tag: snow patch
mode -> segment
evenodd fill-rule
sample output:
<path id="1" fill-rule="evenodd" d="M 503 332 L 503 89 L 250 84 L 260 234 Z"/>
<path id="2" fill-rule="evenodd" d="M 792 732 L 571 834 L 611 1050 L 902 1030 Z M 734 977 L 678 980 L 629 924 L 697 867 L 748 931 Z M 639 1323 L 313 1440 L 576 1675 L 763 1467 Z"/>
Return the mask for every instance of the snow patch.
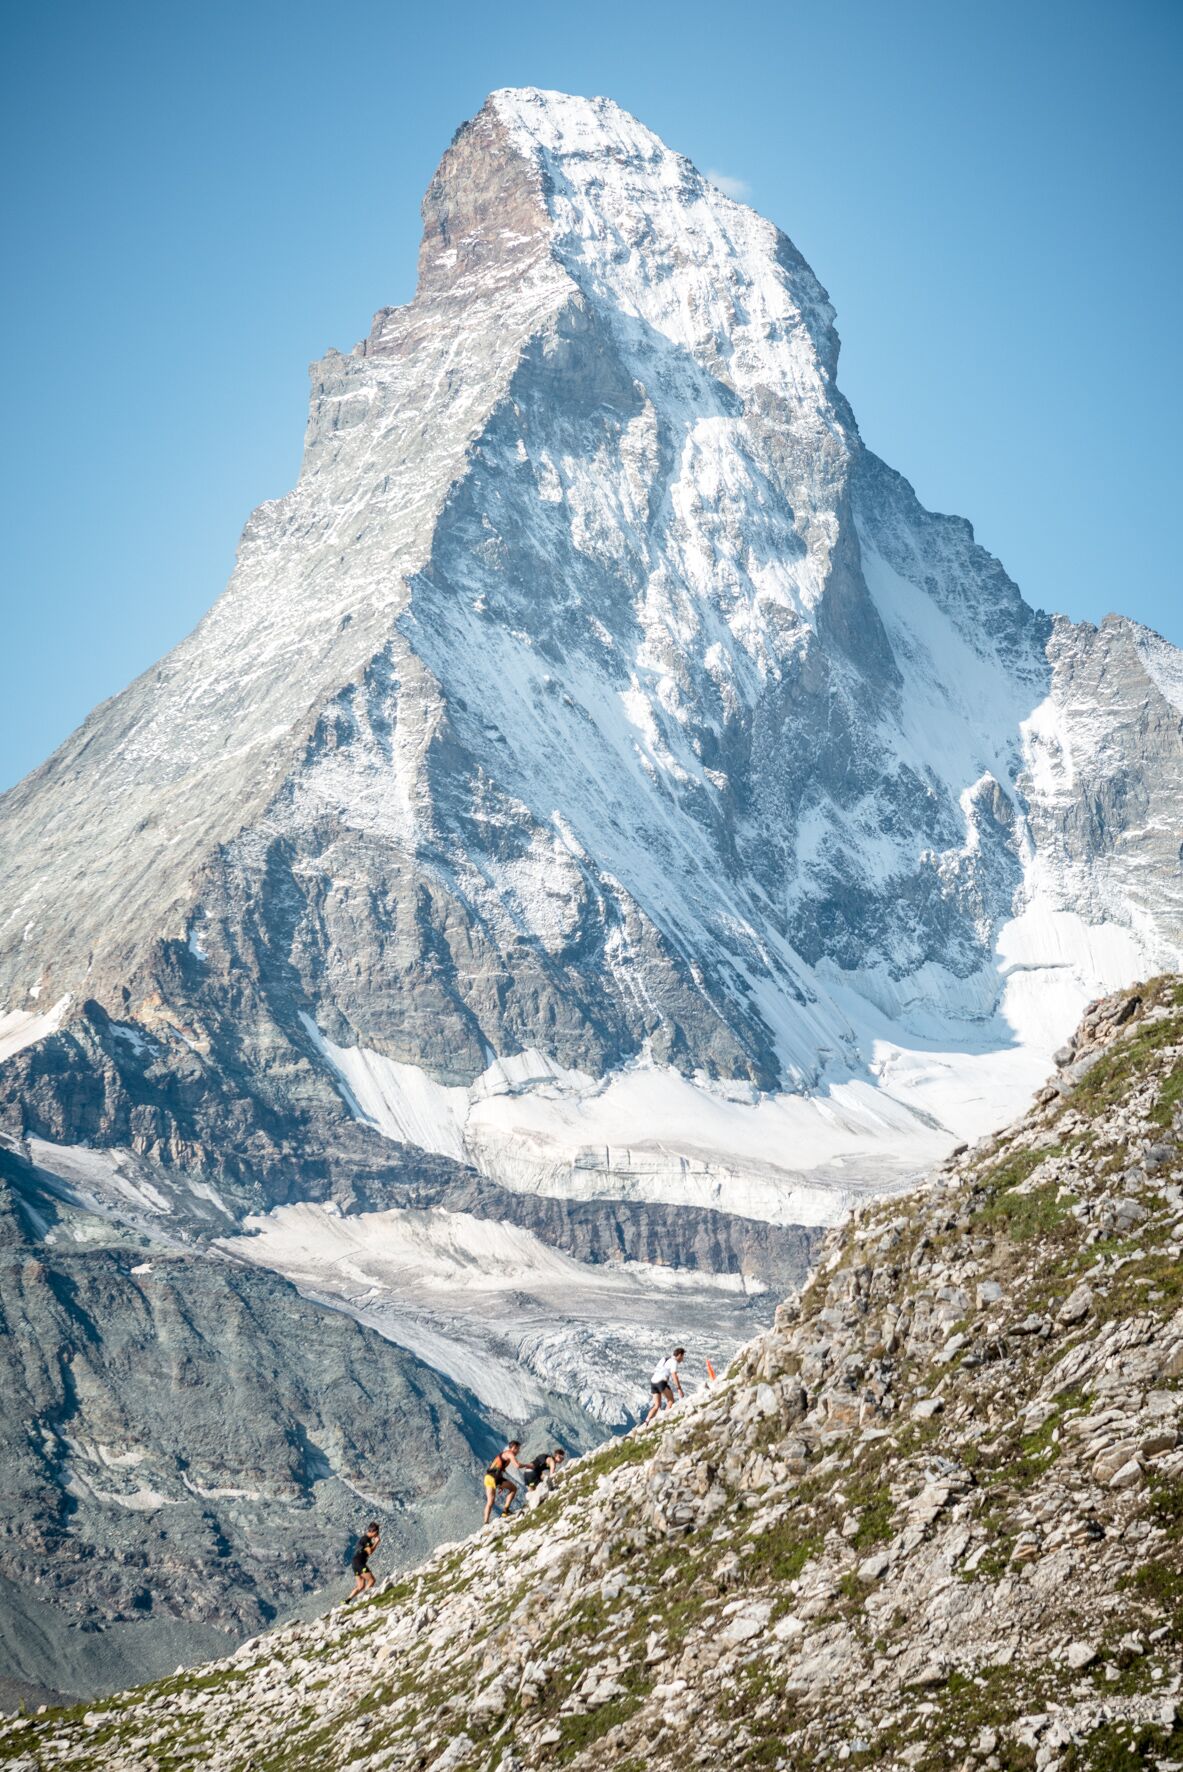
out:
<path id="1" fill-rule="evenodd" d="M 1051 1068 L 1052 1054 L 1077 1024 L 1088 1001 L 1119 989 L 1156 968 L 1150 955 L 1133 931 L 1111 923 L 1089 924 L 1076 912 L 1052 908 L 1043 897 L 1035 899 L 999 931 L 998 956 L 1004 983 L 1002 1013 L 1020 1043 L 1036 1055 L 1044 1074 Z"/>
<path id="2" fill-rule="evenodd" d="M 1160 692 L 1175 710 L 1183 713 L 1183 652 L 1152 630 L 1132 624 L 1137 652 L 1144 667 Z"/>
<path id="3" fill-rule="evenodd" d="M 337 1075 L 348 1106 L 355 1117 L 373 1124 L 386 1138 L 464 1161 L 463 1127 L 470 1101 L 469 1088 L 436 1084 L 423 1069 L 391 1059 L 360 1046 L 340 1047 L 320 1032 L 312 1018 L 302 1012 L 300 1018 L 310 1039 Z"/>
<path id="4" fill-rule="evenodd" d="M 144 1176 L 127 1172 L 123 1164 L 133 1165 L 136 1159 L 129 1152 L 96 1150 L 80 1145 L 60 1145 L 32 1136 L 28 1140 L 30 1158 L 35 1165 L 58 1182 L 64 1197 L 87 1210 L 108 1217 L 113 1204 L 126 1204 L 155 1216 L 167 1215 L 171 1209 L 169 1200 Z"/>
<path id="5" fill-rule="evenodd" d="M 55 1032 L 61 1025 L 72 998 L 67 993 L 47 1011 L 37 1012 L 14 1010 L 0 1014 L 0 1064 L 22 1049 Z M 39 986 L 30 994 L 39 995 Z"/>
<path id="6" fill-rule="evenodd" d="M 118 1492 L 99 1487 L 74 1465 L 68 1463 L 63 1467 L 62 1488 L 77 1500 L 116 1506 L 127 1511 L 138 1512 L 151 1512 L 175 1505 L 180 1505 L 179 1498 L 169 1497 L 147 1486 L 139 1487 L 131 1491 Z"/>
<path id="7" fill-rule="evenodd" d="M 203 1499 L 246 1499 L 254 1501 L 267 1499 L 264 1492 L 252 1489 L 220 1486 L 216 1487 L 205 1487 L 191 1480 L 187 1474 L 182 1474 L 182 1483 L 193 1494 Z"/>
<path id="8" fill-rule="evenodd" d="M 1133 930 L 1111 923 L 1089 924 L 1077 913 L 1052 907 L 1033 874 L 1029 903 L 1000 929 L 994 963 L 967 981 L 932 963 L 901 981 L 880 968 L 853 975 L 822 961 L 817 976 L 866 1058 L 865 1074 L 842 1072 L 809 1092 L 759 1096 L 750 1086 L 711 1082 L 644 1059 L 601 1080 L 564 1068 L 534 1050 L 497 1060 L 468 1088 L 437 1084 L 423 1071 L 357 1047 L 340 1049 L 305 1022 L 340 1081 L 350 1109 L 389 1137 L 464 1161 L 510 1191 L 584 1200 L 610 1199 L 693 1205 L 785 1225 L 830 1225 L 861 1198 L 907 1185 L 958 1142 L 977 1139 L 1021 1113 L 1052 1068 L 1052 1058 L 1089 1001 L 1155 969 L 1156 956 Z"/>

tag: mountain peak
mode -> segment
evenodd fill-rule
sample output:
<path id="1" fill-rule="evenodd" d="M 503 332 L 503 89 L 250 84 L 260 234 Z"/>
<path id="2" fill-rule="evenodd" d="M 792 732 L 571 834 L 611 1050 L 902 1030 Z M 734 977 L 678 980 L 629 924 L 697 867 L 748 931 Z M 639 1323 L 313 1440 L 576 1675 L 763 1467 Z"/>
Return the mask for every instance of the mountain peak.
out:
<path id="1" fill-rule="evenodd" d="M 572 162 L 608 163 L 665 179 L 669 185 L 707 186 L 707 182 L 686 157 L 670 149 L 657 134 L 610 98 L 581 96 L 527 87 L 500 89 L 490 94 L 485 105 L 508 131 L 518 150 L 543 157 L 550 169 L 559 170 Z"/>
<path id="2" fill-rule="evenodd" d="M 555 153 L 621 151 L 647 153 L 657 158 L 671 154 L 657 135 L 608 96 L 585 96 L 527 86 L 500 88 L 490 93 L 485 104 L 509 127 Z"/>
<path id="3" fill-rule="evenodd" d="M 1183 780 L 1180 655 L 1129 626 L 1049 629 L 963 521 L 934 514 L 864 446 L 835 379 L 833 313 L 818 279 L 773 224 L 729 199 L 614 104 L 527 91 L 497 93 L 452 141 L 425 196 L 420 282 L 413 302 L 382 311 L 362 348 L 316 364 L 299 482 L 249 519 L 230 585 L 195 632 L 0 801 L 0 1079 L 0 1236 L 14 1242 L 0 1315 L 38 1324 L 39 1358 L 1 1430 L 0 1591 L 23 1596 L 53 1550 L 55 1611 L 100 1624 L 141 1603 L 110 1571 L 168 1564 L 221 1617 L 226 1543 L 256 1542 L 279 1587 L 297 1592 L 332 1546 L 303 1559 L 279 1496 L 256 1496 L 262 1470 L 302 1483 L 313 1513 L 383 1492 L 380 1462 L 286 1384 L 292 1357 L 237 1359 L 285 1377 L 249 1409 L 234 1469 L 201 1482 L 189 1450 L 122 1385 L 150 1293 L 175 1317 L 167 1270 L 201 1291 L 212 1341 L 252 1296 L 204 1260 L 171 1262 L 191 1239 L 271 1269 L 300 1287 L 310 1313 L 276 1311 L 265 1337 L 295 1349 L 320 1310 L 352 1312 L 521 1423 L 551 1395 L 557 1423 L 625 1408 L 676 1316 L 726 1354 L 777 1272 L 799 1265 L 813 1228 L 900 1184 L 1028 1099 L 1087 999 L 1178 963 L 1183 937 L 1177 827 Z M 428 1521 L 435 1478 L 392 1377 L 376 1387 L 368 1444 L 408 1446 L 408 1521 Z M 180 1430 L 198 1436 L 222 1406 L 218 1360 L 192 1361 L 176 1342 Z M 473 1399 L 438 1405 L 488 1457 Z M 164 1460 L 141 1515 L 145 1418 Z M 169 1590 L 153 1581 L 151 1634 Z"/>
<path id="4" fill-rule="evenodd" d="M 579 97 L 531 88 L 510 88 L 491 93 L 480 116 L 492 115 L 503 127 L 513 148 L 539 168 L 558 258 L 588 295 L 606 300 L 680 347 L 712 362 L 739 367 L 750 356 L 774 367 L 779 353 L 746 349 L 744 340 L 779 340 L 804 325 L 827 376 L 832 376 L 838 359 L 833 312 L 823 288 L 787 238 L 771 223 L 724 194 L 679 153 L 611 99 Z"/>
<path id="5" fill-rule="evenodd" d="M 962 521 L 923 512 L 909 486 L 866 451 L 837 382 L 833 311 L 816 276 L 772 223 L 727 197 L 611 100 L 516 88 L 497 91 L 452 141 L 425 196 L 421 283 L 412 303 L 383 311 L 362 350 L 317 364 L 300 483 L 249 521 L 230 587 L 196 632 L 0 803 L 0 1005 L 30 1029 L 37 1004 L 93 998 L 118 1017 L 170 1013 L 180 1027 L 234 1028 L 233 1067 L 252 1091 L 279 1048 L 324 1081 L 328 1048 L 413 1068 L 465 1124 L 438 1143 L 514 1180 L 525 1122 L 543 1188 L 615 1187 L 612 1149 L 657 1142 L 649 1197 L 680 1198 L 683 1161 L 719 1165 L 772 1215 L 830 1216 L 836 1163 L 845 1196 L 992 1116 L 1033 1083 L 1082 1000 L 1178 954 L 1180 925 L 1170 811 L 1183 770 L 1170 652 L 1048 631 Z M 476 1093 L 496 1061 L 528 1056 L 573 1078 L 563 1110 L 500 1107 L 496 1133 Z M 712 1092 L 736 1087 L 774 1097 L 735 1115 Z"/>

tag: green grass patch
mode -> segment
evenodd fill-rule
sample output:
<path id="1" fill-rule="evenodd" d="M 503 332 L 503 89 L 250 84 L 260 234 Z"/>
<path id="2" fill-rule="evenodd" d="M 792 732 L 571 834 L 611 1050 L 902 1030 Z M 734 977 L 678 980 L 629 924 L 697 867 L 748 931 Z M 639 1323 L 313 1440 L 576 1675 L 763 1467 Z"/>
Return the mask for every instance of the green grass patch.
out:
<path id="1" fill-rule="evenodd" d="M 1064 1194 L 1057 1183 L 1048 1183 L 1023 1193 L 1003 1191 L 975 1214 L 974 1222 L 981 1226 L 994 1226 L 1003 1230 L 1012 1241 L 1023 1243 L 1039 1238 L 1062 1236 L 1067 1230 L 1074 1239 L 1080 1235 L 1080 1228 L 1071 1214 L 1074 1197 Z"/>
<path id="2" fill-rule="evenodd" d="M 1121 1584 L 1145 1603 L 1165 1614 L 1176 1639 L 1183 1639 L 1183 1570 L 1177 1562 L 1171 1563 L 1159 1558 L 1150 1561 L 1134 1570 Z"/>
<path id="3" fill-rule="evenodd" d="M 1105 1292 L 1097 1298 L 1096 1313 L 1098 1322 L 1149 1312 L 1162 1317 L 1171 1316 L 1183 1303 L 1183 1262 L 1178 1254 L 1161 1253 L 1148 1255 L 1128 1262 L 1111 1279 Z"/>
<path id="4" fill-rule="evenodd" d="M 1151 1512 L 1158 1525 L 1164 1529 L 1173 1541 L 1183 1540 L 1183 1478 L 1168 1479 L 1160 1473 L 1153 1473 L 1150 1478 L 1151 1490 Z"/>
<path id="5" fill-rule="evenodd" d="M 745 1572 L 750 1583 L 786 1584 L 798 1578 L 806 1565 L 822 1548 L 824 1533 L 805 1531 L 803 1522 L 796 1522 L 790 1517 L 776 1523 L 771 1529 L 754 1539 L 747 1540 L 755 1547 L 752 1554 L 744 1558 Z"/>
<path id="6" fill-rule="evenodd" d="M 1089 1070 L 1065 1100 L 1083 1116 L 1092 1120 L 1124 1101 L 1132 1090 L 1153 1067 L 1155 1056 L 1162 1048 L 1179 1044 L 1183 1039 L 1183 1015 L 1173 1015 L 1161 1020 L 1141 1024 L 1136 1032 L 1121 1039 Z M 1174 1083 L 1176 1066 L 1163 1089 L 1183 1087 Z M 1152 1118 L 1162 1109 L 1163 1095 L 1159 1096 L 1159 1108 L 1153 1111 Z M 1166 1118 L 1159 1123 L 1169 1124 L 1170 1109 L 1166 1108 Z"/>
<path id="7" fill-rule="evenodd" d="M 1006 1194 L 1023 1183 L 1045 1160 L 1061 1154 L 1062 1147 L 1057 1143 L 1047 1146 L 1015 1151 L 1010 1156 L 981 1172 L 977 1178 L 978 1186 L 982 1188 L 993 1198 Z"/>
<path id="8" fill-rule="evenodd" d="M 1082 1407 L 1088 1395 L 1081 1387 L 1073 1386 L 1061 1394 L 1052 1413 L 1039 1429 L 1027 1434 L 1009 1437 L 992 1452 L 988 1464 L 981 1459 L 978 1469 L 979 1479 L 986 1484 L 1003 1483 L 1020 1490 L 1027 1488 L 1041 1477 L 1055 1462 L 1061 1450 L 1061 1443 L 1056 1436 L 1066 1416 Z"/>
<path id="9" fill-rule="evenodd" d="M 851 1541 L 857 1551 L 867 1551 L 890 1539 L 894 1507 L 890 1489 L 886 1484 L 880 1484 L 864 1497 L 849 1497 L 859 1513 L 858 1529 Z"/>
<path id="10" fill-rule="evenodd" d="M 930 1693 L 936 1712 L 923 1717 L 914 1715 L 879 1730 L 866 1748 L 851 1754 L 848 1765 L 867 1768 L 902 1764 L 905 1749 L 914 1750 L 909 1759 L 916 1772 L 947 1772 L 970 1765 L 965 1743 L 987 1726 L 999 1735 L 993 1762 L 1005 1772 L 1033 1772 L 1036 1753 L 1015 1741 L 1009 1730 L 1020 1710 L 1041 1708 L 1040 1685 L 1026 1680 L 1020 1696 L 1016 1668 L 987 1667 L 973 1677 L 952 1670 L 944 1686 Z"/>
<path id="11" fill-rule="evenodd" d="M 605 1447 L 593 1454 L 587 1467 L 598 1478 L 623 1466 L 643 1462 L 648 1459 L 656 1448 L 656 1439 L 632 1435 L 620 1437 L 607 1443 Z"/>
<path id="12" fill-rule="evenodd" d="M 366 1613 L 392 1605 L 404 1605 L 414 1592 L 414 1583 L 407 1581 L 396 1581 L 392 1588 L 384 1588 L 371 1599 L 364 1602 Z"/>
<path id="13" fill-rule="evenodd" d="M 1107 1721 L 1096 1729 L 1079 1745 L 1069 1743 L 1060 1762 L 1063 1772 L 1145 1772 L 1172 1759 L 1183 1758 L 1183 1725 L 1177 1722 L 1169 1731 L 1164 1727 Z"/>
<path id="14" fill-rule="evenodd" d="M 784 1732 L 792 1724 L 794 1705 L 784 1698 L 781 1677 L 765 1665 L 746 1668 L 740 1673 L 734 1690 L 723 1692 L 716 1703 L 716 1713 L 723 1721 L 743 1727 L 754 1738 L 733 1764 L 761 1765 L 772 1763 L 752 1753 L 766 1742 L 780 1741 L 782 1755 Z"/>
<path id="15" fill-rule="evenodd" d="M 561 1764 L 569 1761 L 599 1740 L 613 1728 L 627 1721 L 644 1703 L 644 1693 L 637 1692 L 623 1695 L 587 1714 L 563 1718 L 560 1722 L 562 1738 L 557 1750 L 557 1757 Z"/>
<path id="16" fill-rule="evenodd" d="M 651 1434 L 641 1435 L 634 1432 L 610 1440 L 580 1460 L 579 1467 L 565 1474 L 555 1492 L 564 1502 L 585 1500 L 589 1498 L 601 1478 L 623 1467 L 644 1462 L 652 1456 L 659 1443 L 659 1438 Z M 519 1520 L 516 1530 L 528 1529 L 526 1522 L 531 1520 L 533 1510 Z"/>
<path id="17" fill-rule="evenodd" d="M 1150 1120 L 1164 1130 L 1169 1130 L 1172 1125 L 1176 1108 L 1183 1099 L 1183 1061 L 1177 1061 L 1163 1082 L 1155 1105 L 1149 1115 Z"/>

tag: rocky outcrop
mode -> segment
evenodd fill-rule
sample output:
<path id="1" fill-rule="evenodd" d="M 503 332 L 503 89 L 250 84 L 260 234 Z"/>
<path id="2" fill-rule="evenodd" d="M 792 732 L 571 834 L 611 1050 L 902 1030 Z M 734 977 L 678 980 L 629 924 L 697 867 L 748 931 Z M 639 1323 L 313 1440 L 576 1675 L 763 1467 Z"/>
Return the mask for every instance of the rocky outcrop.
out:
<path id="1" fill-rule="evenodd" d="M 296 1099 L 289 1108 L 267 1103 L 249 1088 L 236 1053 L 193 1050 L 186 1028 L 158 1024 L 149 1035 L 136 1024 L 114 1020 L 93 1000 L 77 1018 L 0 1065 L 0 1139 L 27 1158 L 34 1149 L 51 1170 L 57 1146 L 110 1152 L 167 1204 L 173 1232 L 186 1236 L 224 1232 L 242 1217 L 297 1200 L 331 1202 L 346 1212 L 439 1206 L 519 1225 L 584 1262 L 639 1261 L 717 1273 L 740 1273 L 783 1291 L 801 1280 L 819 1236 L 817 1229 L 774 1225 L 736 1213 L 684 1204 L 620 1200 L 571 1200 L 509 1190 L 441 1154 L 381 1137 L 373 1126 L 341 1114 L 338 1092 L 299 1054 L 290 1054 L 289 1079 Z M 125 1192 L 117 1202 L 122 1217 L 134 1221 L 136 1200 Z M 139 1223 L 147 1226 L 159 1212 L 139 1213 Z"/>
<path id="2" fill-rule="evenodd" d="M 1170 1766 L 1183 1755 L 1183 1264 L 1183 985 L 1163 979 L 1093 1007 L 1039 1104 L 1009 1131 L 953 1158 L 915 1194 L 862 1210 L 828 1239 L 817 1273 L 715 1387 L 705 1387 L 670 1416 L 580 1459 L 520 1522 L 442 1549 L 417 1573 L 390 1581 L 365 1606 L 260 1638 L 204 1672 L 76 1713 L 8 1722 L 0 1746 L 9 1763 L 149 1770 L 186 1753 L 224 1771 L 271 1763 L 346 1767 L 623 1766 L 866 1764 L 927 1769 Z"/>
<path id="3" fill-rule="evenodd" d="M 817 1227 L 778 1226 L 728 1213 L 692 1207 L 623 1201 L 572 1201 L 531 1194 L 515 1194 L 474 1178 L 439 1194 L 439 1204 L 526 1227 L 542 1240 L 591 1264 L 633 1261 L 716 1274 L 741 1274 L 780 1292 L 800 1283 L 810 1266 L 823 1234 Z"/>
<path id="4" fill-rule="evenodd" d="M 0 1390 L 5 1402 L 0 1445 L 0 1677 L 9 1693 L 96 1692 L 217 1652 L 334 1580 L 360 1507 L 395 1513 L 386 1538 L 393 1559 L 414 1560 L 470 1517 L 480 1463 L 509 1432 L 537 1423 L 572 1447 L 589 1444 L 612 1422 L 634 1420 L 663 1323 L 690 1314 L 723 1360 L 773 1308 L 768 1283 L 801 1281 L 817 1235 L 704 1212 L 612 1204 L 602 1209 L 509 1194 L 443 1158 L 395 1149 L 350 1120 L 330 1159 L 313 1168 L 287 1136 L 253 1177 L 223 1159 L 197 1118 L 180 1161 L 172 1139 L 99 1149 L 28 1139 L 0 1153 Z M 376 1286 L 348 1281 L 343 1295 L 312 1283 L 307 1297 L 261 1264 L 234 1211 L 294 1184 L 380 1252 L 390 1237 L 383 1211 L 505 1234 L 511 1225 L 526 1234 L 503 1293 L 487 1289 L 466 1335 L 455 1336 L 437 1275 L 415 1296 L 402 1284 L 384 1313 Z M 21 1057 L 50 1073 L 54 1056 L 89 1031 L 121 1056 L 122 1041 L 95 1016 Z M 680 1268 L 681 1290 L 612 1292 L 617 1276 L 647 1262 Z M 577 1257 L 547 1287 L 546 1250 Z M 733 1292 L 713 1290 L 715 1272 L 747 1277 Z M 685 1285 L 694 1268 L 705 1270 L 700 1298 Z M 454 1274 L 458 1295 L 468 1276 L 462 1259 Z"/>

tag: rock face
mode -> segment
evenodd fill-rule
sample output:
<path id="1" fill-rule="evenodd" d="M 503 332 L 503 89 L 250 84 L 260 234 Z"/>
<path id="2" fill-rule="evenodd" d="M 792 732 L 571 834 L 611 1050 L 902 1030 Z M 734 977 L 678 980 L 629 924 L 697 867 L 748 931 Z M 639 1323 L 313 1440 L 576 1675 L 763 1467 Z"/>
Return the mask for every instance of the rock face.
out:
<path id="1" fill-rule="evenodd" d="M 30 1158 L 0 1151 L 0 1700 L 94 1694 L 220 1651 L 339 1582 L 362 1514 L 382 1513 L 386 1566 L 402 1567 L 479 1515 L 482 1467 L 513 1432 L 580 1449 L 636 1418 L 648 1369 L 690 1313 L 720 1361 L 768 1314 L 774 1296 L 746 1272 L 804 1273 L 812 1235 L 742 1221 L 704 1212 L 665 1238 L 661 1210 L 625 1209 L 596 1217 L 594 1243 L 564 1201 L 550 1241 L 508 1221 L 516 1199 L 471 1176 L 449 1191 L 429 1170 L 414 1187 L 381 1180 L 342 1207 L 331 1197 L 248 1222 L 248 1234 L 220 1235 L 236 1223 L 215 1188 L 187 1193 L 178 1173 L 81 1147 L 53 1147 L 30 1140 Z M 583 1248 L 583 1261 L 556 1247 L 554 1238 Z"/>
<path id="2" fill-rule="evenodd" d="M 87 1694 L 222 1648 L 289 1611 L 302 1596 L 341 1581 L 361 1514 L 379 1510 L 387 1523 L 385 1555 L 396 1565 L 412 1560 L 472 1516 L 481 1466 L 503 1440 L 510 1424 L 463 1389 L 348 1315 L 319 1308 L 278 1277 L 199 1248 L 118 1234 L 36 1192 L 27 1171 L 0 1153 L 0 1354 L 4 1407 L 0 1438 L 0 1664 L 6 1677 L 29 1686 Z M 589 1425 L 557 1398 L 537 1418 L 576 1443 L 588 1443 Z"/>
<path id="3" fill-rule="evenodd" d="M 213 1667 L 78 1713 L 11 1720 L 0 1734 L 0 1755 L 16 1765 L 147 1768 L 194 1756 L 224 1771 L 273 1763 L 344 1768 L 618 1766 L 881 1764 L 893 1768 L 1174 1766 L 1183 1755 L 1183 983 L 1172 977 L 1095 1004 L 1038 1105 L 1008 1131 L 953 1159 L 913 1194 L 859 1211 L 826 1241 L 817 1273 L 725 1375 L 664 1418 L 573 1463 L 522 1520 L 440 1549 L 417 1573 L 389 1582 L 361 1607 L 259 1638 Z"/>

